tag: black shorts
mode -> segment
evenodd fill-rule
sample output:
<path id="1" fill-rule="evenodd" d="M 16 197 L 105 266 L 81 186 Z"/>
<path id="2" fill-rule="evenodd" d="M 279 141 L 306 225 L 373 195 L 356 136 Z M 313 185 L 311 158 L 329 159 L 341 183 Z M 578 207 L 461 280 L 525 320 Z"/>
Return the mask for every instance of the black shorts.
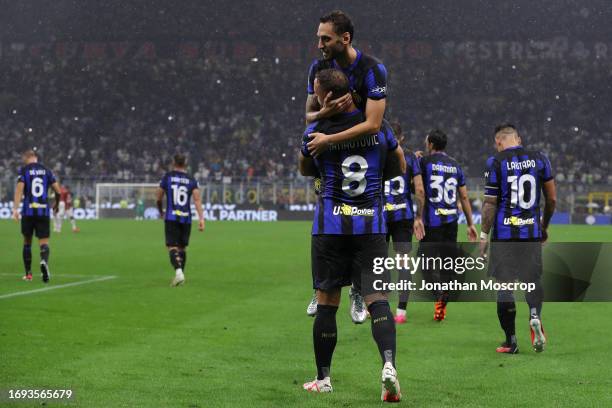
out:
<path id="1" fill-rule="evenodd" d="M 386 222 L 388 231 L 386 238 L 387 244 L 391 239 L 393 243 L 393 248 L 396 253 L 403 254 L 408 254 L 412 248 L 412 240 L 414 219 L 405 219 L 403 220 Z"/>
<path id="2" fill-rule="evenodd" d="M 387 254 L 387 246 L 384 234 L 372 234 L 368 235 L 313 235 L 311 241 L 311 254 L 312 270 L 315 289 L 328 291 L 346 286 L 352 285 L 364 296 L 375 293 L 389 292 L 387 290 L 381 290 L 382 284 L 390 282 L 390 271 L 386 270 L 381 274 L 375 274 L 373 270 L 375 258 L 385 258 Z M 382 281 L 376 283 L 378 289 L 375 288 L 375 281 Z"/>
<path id="3" fill-rule="evenodd" d="M 437 227 L 425 227 L 425 237 L 420 241 L 418 254 L 429 257 L 457 257 L 457 234 L 458 226 L 457 222 L 453 222 Z"/>
<path id="4" fill-rule="evenodd" d="M 182 223 L 174 221 L 165 221 L 165 236 L 166 246 L 188 247 L 191 231 L 191 223 Z"/>
<path id="5" fill-rule="evenodd" d="M 501 282 L 510 282 L 519 281 L 527 283 L 538 281 L 542 274 L 542 245 L 540 240 L 521 241 L 516 240 L 512 241 L 492 241 L 490 244 L 490 254 L 488 274 Z"/>
<path id="6" fill-rule="evenodd" d="M 24 237 L 31 237 L 35 234 L 38 239 L 42 239 L 49 238 L 50 234 L 50 220 L 49 216 L 22 216 L 21 221 L 21 231 Z"/>

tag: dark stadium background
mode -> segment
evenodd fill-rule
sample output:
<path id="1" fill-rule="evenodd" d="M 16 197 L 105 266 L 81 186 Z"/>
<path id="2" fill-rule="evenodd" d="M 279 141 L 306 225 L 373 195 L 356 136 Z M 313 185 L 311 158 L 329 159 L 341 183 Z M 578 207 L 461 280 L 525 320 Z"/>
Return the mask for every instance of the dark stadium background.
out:
<path id="1" fill-rule="evenodd" d="M 258 190 L 257 205 L 295 205 L 313 201 L 308 182 L 296 174 L 295 156 L 303 125 L 307 66 L 317 55 L 315 34 L 319 16 L 333 7 L 345 9 L 356 24 L 355 46 L 382 59 L 389 69 L 388 118 L 402 121 L 409 147 L 420 148 L 425 131 L 438 126 L 450 134 L 449 152 L 465 166 L 476 201 L 483 163 L 492 150 L 492 126 L 506 119 L 518 125 L 526 145 L 545 151 L 552 161 L 561 193 L 560 210 L 579 215 L 571 220 L 584 223 L 584 212 L 594 213 L 599 221 L 609 223 L 609 208 L 605 208 L 605 196 L 591 196 L 587 193 L 610 191 L 610 150 L 612 142 L 612 91 L 612 6 L 606 1 L 526 1 L 360 2 L 214 2 L 210 1 L 166 2 L 156 1 L 56 2 L 23 1 L 2 5 L 0 25 L 0 203 L 10 201 L 20 151 L 36 146 L 44 162 L 73 187 L 83 206 L 93 203 L 95 182 L 156 182 L 175 151 L 188 152 L 192 170 L 209 191 L 234 190 L 239 183 Z"/>

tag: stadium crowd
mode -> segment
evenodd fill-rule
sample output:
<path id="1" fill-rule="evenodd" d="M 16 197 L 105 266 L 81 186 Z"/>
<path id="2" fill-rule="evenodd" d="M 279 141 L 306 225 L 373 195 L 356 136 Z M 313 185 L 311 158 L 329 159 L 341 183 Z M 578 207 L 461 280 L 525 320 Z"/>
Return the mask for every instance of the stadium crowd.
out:
<path id="1" fill-rule="evenodd" d="M 298 61 L 268 57 L 234 60 L 228 57 L 190 59 L 65 61 L 34 57 L 17 61 L 4 60 L 0 76 L 0 143 L 5 147 L 0 154 L 0 172 L 14 175 L 19 164 L 19 152 L 35 146 L 45 163 L 61 176 L 143 181 L 158 178 L 176 151 L 189 152 L 191 168 L 201 180 L 239 179 L 257 177 L 268 179 L 297 177 L 296 154 L 304 125 L 303 118 L 308 60 Z M 518 124 L 527 145 L 548 153 L 559 181 L 580 181 L 584 183 L 612 183 L 609 158 L 612 141 L 612 118 L 605 108 L 611 106 L 610 94 L 601 84 L 612 83 L 611 62 L 590 59 L 513 61 L 471 61 L 452 58 L 394 59 L 391 55 L 379 54 L 389 70 L 388 118 L 401 120 L 407 138 L 407 146 L 419 150 L 426 131 L 434 127 L 444 129 L 450 136 L 449 152 L 464 164 L 467 175 L 480 176 L 486 157 L 492 152 L 492 129 L 496 123 L 505 120 Z"/>

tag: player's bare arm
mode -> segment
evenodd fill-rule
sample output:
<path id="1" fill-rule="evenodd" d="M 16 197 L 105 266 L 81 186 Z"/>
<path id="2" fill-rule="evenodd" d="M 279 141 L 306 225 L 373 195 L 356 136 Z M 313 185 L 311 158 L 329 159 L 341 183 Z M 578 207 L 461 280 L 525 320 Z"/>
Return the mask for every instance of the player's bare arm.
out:
<path id="1" fill-rule="evenodd" d="M 497 197 L 485 196 L 482 208 L 481 232 L 480 241 L 480 256 L 486 257 L 487 250 L 489 241 L 488 236 L 491 230 L 494 221 L 497 208 Z"/>
<path id="2" fill-rule="evenodd" d="M 194 201 L 195 206 L 199 221 L 198 223 L 198 227 L 199 231 L 204 231 L 205 227 L 205 220 L 204 215 L 200 190 L 196 188 L 196 189 L 193 190 L 192 194 Z"/>
<path id="3" fill-rule="evenodd" d="M 315 176 L 318 174 L 313 158 L 303 156 L 300 152 L 298 162 L 298 167 L 301 175 L 309 177 L 311 176 Z"/>
<path id="4" fill-rule="evenodd" d="M 158 211 L 159 211 L 160 217 L 162 220 L 164 217 L 164 212 L 162 203 L 165 191 L 162 188 L 158 187 L 156 191 L 156 203 Z"/>
<path id="5" fill-rule="evenodd" d="M 386 99 L 375 100 L 368 98 L 366 105 L 365 116 L 366 120 L 349 129 L 335 134 L 328 135 L 318 132 L 310 134 L 311 139 L 307 146 L 311 154 L 315 157 L 325 151 L 330 144 L 336 144 L 351 140 L 364 135 L 378 132 L 381 126 L 386 106 Z"/>
<path id="6" fill-rule="evenodd" d="M 55 212 L 56 214 L 58 210 L 61 197 L 61 187 L 58 182 L 54 182 L 51 186 L 55 193 L 53 208 L 54 213 Z"/>
<path id="7" fill-rule="evenodd" d="M 467 231 L 468 238 L 470 242 L 475 242 L 477 239 L 477 231 L 474 225 L 473 221 L 471 204 L 469 199 L 467 190 L 466 186 L 461 186 L 458 188 L 459 194 L 459 200 L 461 204 L 466 220 L 468 226 Z"/>
<path id="8" fill-rule="evenodd" d="M 331 117 L 346 110 L 350 106 L 352 99 L 350 93 L 336 99 L 331 99 L 333 93 L 329 92 L 325 99 L 322 106 L 319 105 L 316 95 L 308 95 L 306 103 L 306 122 L 307 124 L 321 119 Z"/>
<path id="9" fill-rule="evenodd" d="M 556 195 L 556 188 L 554 180 L 551 179 L 543 184 L 543 193 L 545 197 L 545 203 L 541 229 L 542 229 L 542 242 L 546 241 L 548 237 L 547 229 L 550 221 L 555 210 L 557 198 Z"/>
<path id="10" fill-rule="evenodd" d="M 425 235 L 425 230 L 423 222 L 422 216 L 425 200 L 425 194 L 422 177 L 419 173 L 418 175 L 414 176 L 412 181 L 414 185 L 416 208 L 416 215 L 415 213 L 413 228 L 415 237 L 419 240 L 423 239 Z"/>
<path id="11" fill-rule="evenodd" d="M 16 186 L 14 195 L 13 206 L 13 211 L 12 216 L 15 221 L 19 221 L 20 218 L 19 209 L 21 202 L 23 194 L 24 188 L 24 184 L 22 181 L 18 181 Z"/>

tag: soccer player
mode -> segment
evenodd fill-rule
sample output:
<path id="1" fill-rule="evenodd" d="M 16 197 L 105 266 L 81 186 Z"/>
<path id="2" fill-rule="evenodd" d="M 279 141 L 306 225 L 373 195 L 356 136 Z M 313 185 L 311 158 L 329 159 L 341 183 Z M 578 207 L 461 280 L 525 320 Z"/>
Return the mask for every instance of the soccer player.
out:
<path id="1" fill-rule="evenodd" d="M 165 239 L 171 263 L 175 271 L 175 276 L 172 282 L 172 286 L 179 286 L 185 282 L 186 252 L 191 232 L 191 198 L 193 197 L 199 220 L 198 231 L 203 231 L 205 227 L 204 216 L 198 182 L 186 172 L 186 157 L 181 154 L 176 154 L 173 159 L 173 170 L 164 175 L 157 190 L 157 206 L 161 216 L 165 221 Z M 162 202 L 164 194 L 166 195 L 166 209 L 164 213 Z"/>
<path id="2" fill-rule="evenodd" d="M 535 290 L 524 295 L 529 307 L 529 322 L 532 346 L 537 353 L 543 351 L 546 339 L 541 319 L 543 292 L 541 283 L 542 265 L 541 244 L 547 240 L 547 229 L 556 206 L 556 190 L 550 163 L 546 156 L 540 152 L 528 150 L 522 147 L 519 135 L 515 126 L 511 124 L 502 124 L 495 128 L 495 142 L 498 153 L 487 160 L 485 176 L 485 197 L 482 209 L 482 220 L 480 240 L 481 256 L 486 255 L 489 238 L 491 234 L 489 273 L 500 282 L 513 282 L 517 280 L 535 284 Z M 516 354 L 519 350 L 515 330 L 516 309 L 513 292 L 508 290 L 497 293 L 497 311 L 500 324 L 507 338 L 496 351 L 500 353 Z M 545 201 L 543 218 L 540 218 L 540 192 L 544 193 Z"/>
<path id="3" fill-rule="evenodd" d="M 60 233 L 61 231 L 63 220 L 67 215 L 70 220 L 73 234 L 80 231 L 76 224 L 76 221 L 74 217 L 73 208 L 72 192 L 71 192 L 69 186 L 63 185 L 60 192 L 60 200 L 58 209 L 55 214 L 54 221 L 54 232 Z"/>
<path id="4" fill-rule="evenodd" d="M 467 236 L 470 241 L 477 241 L 477 232 L 473 223 L 471 205 L 469 199 L 462 168 L 456 160 L 446 154 L 447 137 L 445 133 L 437 128 L 429 132 L 425 140 L 426 154 L 420 160 L 420 164 L 425 192 L 425 206 L 423 215 L 425 228 L 425 235 L 419 247 L 419 254 L 429 258 L 438 258 L 455 257 L 457 253 L 458 207 L 456 201 L 460 201 L 468 225 Z M 434 311 L 434 321 L 441 321 L 445 319 L 449 293 L 445 291 L 435 291 L 436 301 Z M 445 282 L 452 271 L 434 270 L 423 269 L 423 274 L 426 279 L 435 282 Z"/>
<path id="5" fill-rule="evenodd" d="M 313 337 L 317 374 L 314 380 L 303 385 L 304 390 L 315 392 L 331 392 L 330 367 L 337 340 L 336 313 L 340 302 L 341 288 L 352 284 L 363 294 L 371 317 L 371 329 L 382 359 L 382 401 L 399 401 L 401 394 L 395 366 L 396 340 L 395 324 L 385 292 L 376 287 L 375 279 L 388 280 L 388 273 L 381 275 L 373 275 L 374 258 L 386 257 L 386 227 L 383 211 L 383 171 L 391 172 L 391 176 L 400 175 L 404 155 L 389 127 L 363 137 L 357 141 L 338 144 L 313 159 L 307 147 L 310 132 L 317 130 L 329 132 L 342 131 L 364 121 L 363 115 L 351 102 L 346 111 L 329 118 L 314 122 L 309 125 L 304 135 L 299 164 L 301 175 L 311 176 L 318 172 L 322 179 L 321 193 L 318 197 L 312 229 L 311 258 L 318 304 L 313 326 Z M 339 69 L 320 70 L 316 75 L 314 90 L 321 103 L 330 91 L 336 99 L 349 93 L 349 80 Z M 385 168 L 390 164 L 396 163 L 397 170 Z"/>
<path id="6" fill-rule="evenodd" d="M 307 89 L 306 118 L 307 123 L 331 117 L 345 111 L 354 102 L 359 110 L 365 114 L 365 120 L 347 129 L 326 135 L 320 131 L 312 133 L 308 146 L 310 153 L 315 156 L 326 150 L 331 143 L 338 143 L 375 133 L 381 128 L 386 105 L 387 73 L 385 66 L 378 59 L 363 53 L 352 46 L 354 35 L 354 26 L 349 16 L 342 11 L 336 10 L 321 17 L 317 33 L 318 47 L 322 54 L 322 58 L 314 61 L 309 68 Z M 351 92 L 339 98 L 332 98 L 331 92 L 319 101 L 314 92 L 314 82 L 317 71 L 330 68 L 340 69 L 349 79 Z M 351 317 L 354 323 L 363 323 L 367 316 L 362 296 L 352 287 L 350 291 L 351 305 Z M 313 317 L 316 311 L 316 293 L 307 308 L 307 314 Z M 318 183 L 319 175 L 315 173 L 315 190 Z"/>
<path id="7" fill-rule="evenodd" d="M 59 202 L 60 186 L 53 174 L 49 169 L 38 163 L 38 157 L 36 152 L 28 149 L 22 156 L 25 165 L 20 168 L 14 196 L 13 218 L 18 222 L 21 214 L 21 230 L 24 240 L 22 256 L 25 270 L 24 280 L 32 281 L 31 265 L 32 261 L 32 237 L 35 233 L 39 241 L 40 251 L 40 268 L 43 282 L 48 283 L 50 279 L 49 257 L 50 253 L 49 243 L 50 231 L 50 212 L 48 200 L 48 191 L 51 187 L 55 192 L 55 201 L 53 209 L 56 210 Z M 23 198 L 23 205 L 20 212 L 19 207 Z"/>
<path id="8" fill-rule="evenodd" d="M 409 254 L 412 248 L 412 239 L 413 231 L 418 240 L 422 239 L 424 235 L 424 228 L 422 218 L 422 211 L 424 204 L 424 191 L 420 168 L 418 160 L 414 153 L 407 151 L 405 155 L 406 170 L 404 174 L 385 181 L 385 212 L 388 231 L 387 236 L 387 244 L 392 238 L 395 254 Z M 399 303 L 396 311 L 395 322 L 399 324 L 406 323 L 406 310 L 409 294 L 409 290 L 399 292 Z M 391 126 L 400 146 L 404 139 L 401 126 L 398 122 L 392 122 Z M 411 280 L 411 273 L 401 268 L 398 272 L 400 282 Z M 411 190 L 411 184 L 414 188 L 416 205 L 416 214 L 414 213 Z"/>

